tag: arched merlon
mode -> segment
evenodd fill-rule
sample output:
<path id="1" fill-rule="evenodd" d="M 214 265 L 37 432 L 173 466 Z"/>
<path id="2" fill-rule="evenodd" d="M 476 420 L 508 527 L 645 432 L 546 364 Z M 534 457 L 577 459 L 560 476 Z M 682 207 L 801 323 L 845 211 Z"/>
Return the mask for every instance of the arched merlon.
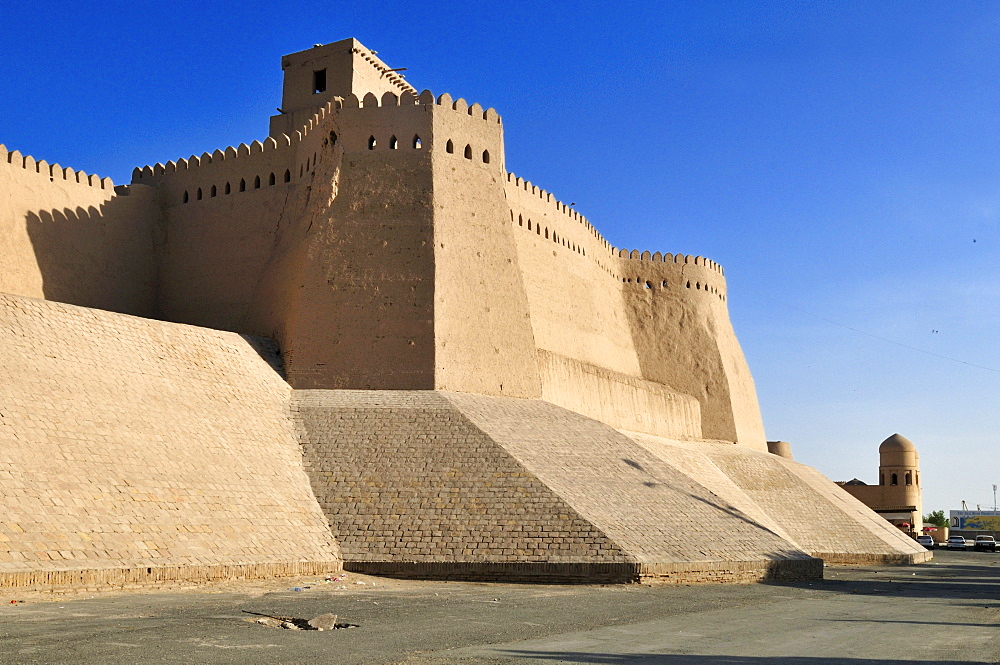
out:
<path id="1" fill-rule="evenodd" d="M 552 194 L 515 175 L 514 173 L 507 172 L 507 182 L 517 190 L 522 191 L 547 203 L 551 203 L 554 211 L 561 213 L 568 219 L 580 224 L 591 234 L 598 238 L 605 244 L 607 244 L 603 237 L 585 216 L 581 214 L 572 207 L 555 198 Z"/>
<path id="2" fill-rule="evenodd" d="M 493 108 L 484 110 L 477 102 L 470 106 L 463 99 L 453 100 L 446 92 L 436 99 L 431 91 L 425 90 L 418 95 L 405 90 L 400 96 L 388 91 L 380 99 L 370 92 L 361 99 L 353 94 L 345 98 L 335 98 L 319 108 L 315 114 L 297 131 L 290 136 L 286 134 L 232 147 L 188 158 L 134 169 L 132 175 L 132 183 L 155 184 L 159 179 L 168 174 L 197 168 L 289 148 L 292 155 L 308 137 L 329 118 L 337 116 L 343 110 L 377 111 L 383 114 L 390 109 L 397 109 L 403 112 L 425 112 L 427 107 L 449 108 L 457 113 L 487 122 L 502 125 L 502 119 Z M 429 142 L 421 146 L 426 149 L 433 149 Z M 431 137 L 427 136 L 421 139 L 428 142 Z M 384 116 L 380 115 L 379 119 L 384 121 Z"/>
<path id="3" fill-rule="evenodd" d="M 44 160 L 35 160 L 31 155 L 23 155 L 17 150 L 9 152 L 4 144 L 0 144 L 0 164 L 35 174 L 50 181 L 59 180 L 107 190 L 114 190 L 114 184 L 110 178 L 102 178 L 96 175 L 89 175 L 82 171 L 77 171 L 68 167 L 62 167 L 58 164 L 49 164 Z"/>
<path id="4" fill-rule="evenodd" d="M 661 255 L 659 251 L 651 255 L 648 251 L 630 250 L 622 249 L 618 251 L 618 256 L 625 259 L 645 261 L 650 261 L 656 263 L 664 263 L 687 264 L 704 267 L 716 272 L 720 275 L 724 275 L 723 267 L 710 259 L 700 256 L 666 253 Z"/>

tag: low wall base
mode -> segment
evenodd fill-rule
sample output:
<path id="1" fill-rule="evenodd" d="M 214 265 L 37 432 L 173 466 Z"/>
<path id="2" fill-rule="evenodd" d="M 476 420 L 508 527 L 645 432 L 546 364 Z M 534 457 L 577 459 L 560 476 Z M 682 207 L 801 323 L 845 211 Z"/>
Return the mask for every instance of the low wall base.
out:
<path id="1" fill-rule="evenodd" d="M 396 578 L 491 582 L 511 582 L 573 584 L 616 583 L 647 583 L 668 584 L 727 583 L 731 584 L 818 579 L 823 578 L 823 562 L 820 558 L 768 561 L 659 564 L 620 563 L 616 564 L 584 563 L 520 563 L 452 562 L 362 561 L 346 561 L 344 567 L 345 571 Z"/>
<path id="2" fill-rule="evenodd" d="M 89 590 L 134 589 L 157 588 L 193 584 L 203 584 L 242 579 L 260 579 L 338 573 L 343 569 L 340 561 L 313 562 L 259 563 L 255 564 L 223 564 L 192 566 L 145 567 L 0 572 L 0 587 L 14 590 L 59 592 Z"/>
<path id="3" fill-rule="evenodd" d="M 896 554 L 882 553 L 873 554 L 869 553 L 813 553 L 813 555 L 821 558 L 825 563 L 835 565 L 910 565 L 924 563 L 933 560 L 933 554 L 930 550 L 922 553 L 900 553 Z"/>
<path id="4" fill-rule="evenodd" d="M 773 581 L 791 581 L 817 579 L 822 579 L 824 562 L 820 557 L 810 559 L 787 559 L 764 562 L 757 561 L 739 562 L 721 562 L 714 564 L 651 564 L 642 566 L 642 581 L 669 584 L 716 583 L 739 584 Z"/>
<path id="5" fill-rule="evenodd" d="M 405 579 L 449 580 L 458 581 L 548 583 L 568 584 L 579 583 L 622 583 L 639 582 L 642 577 L 640 564 L 630 563 L 521 563 L 461 562 L 345 561 L 344 570 L 351 572 Z"/>

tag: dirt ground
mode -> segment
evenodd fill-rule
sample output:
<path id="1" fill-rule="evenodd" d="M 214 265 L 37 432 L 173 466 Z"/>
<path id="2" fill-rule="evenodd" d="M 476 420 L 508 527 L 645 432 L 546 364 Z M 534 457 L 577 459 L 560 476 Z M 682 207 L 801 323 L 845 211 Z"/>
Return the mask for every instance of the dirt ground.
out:
<path id="1" fill-rule="evenodd" d="M 0 663 L 73 663 L 111 665 L 129 663 L 410 663 L 417 665 L 501 663 L 744 663 L 868 665 L 899 662 L 992 663 L 1000 661 L 1000 553 L 937 552 L 933 563 L 901 567 L 828 567 L 825 580 L 790 584 L 670 586 L 626 585 L 527 585 L 395 580 L 347 573 L 342 580 L 321 576 L 279 580 L 230 582 L 202 588 L 56 595 L 0 593 Z M 281 619 L 305 621 L 323 614 L 336 614 L 340 629 L 320 631 L 281 628 Z"/>

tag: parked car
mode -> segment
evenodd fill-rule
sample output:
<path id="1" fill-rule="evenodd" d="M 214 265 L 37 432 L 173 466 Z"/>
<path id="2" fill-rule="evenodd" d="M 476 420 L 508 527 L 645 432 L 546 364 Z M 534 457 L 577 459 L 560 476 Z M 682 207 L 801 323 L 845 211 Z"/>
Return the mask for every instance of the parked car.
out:
<path id="1" fill-rule="evenodd" d="M 934 549 L 934 539 L 929 535 L 923 534 L 917 536 L 916 541 L 927 549 Z"/>
<path id="2" fill-rule="evenodd" d="M 967 546 L 967 540 L 962 536 L 952 536 L 947 539 L 946 548 L 950 550 L 965 550 Z"/>
<path id="3" fill-rule="evenodd" d="M 985 551 L 996 552 L 997 543 L 992 535 L 978 535 L 975 540 L 973 546 L 975 551 Z"/>

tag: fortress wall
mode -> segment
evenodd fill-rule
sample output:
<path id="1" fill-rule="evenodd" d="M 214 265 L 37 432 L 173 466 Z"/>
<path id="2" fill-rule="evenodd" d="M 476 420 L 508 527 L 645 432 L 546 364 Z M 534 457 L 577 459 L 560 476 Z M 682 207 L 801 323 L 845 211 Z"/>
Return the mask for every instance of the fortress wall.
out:
<path id="1" fill-rule="evenodd" d="M 506 172 L 504 168 L 502 126 L 496 112 L 442 95 L 433 108 L 434 142 L 432 157 L 434 176 L 435 325 L 436 353 L 435 387 L 439 389 L 521 397 L 538 397 L 541 391 L 525 281 L 539 276 L 520 261 L 504 195 Z M 447 151 L 448 141 L 452 142 L 453 152 Z"/>
<path id="2" fill-rule="evenodd" d="M 256 298 L 277 239 L 293 223 L 299 183 L 267 185 L 266 179 L 259 189 L 249 188 L 242 193 L 237 190 L 183 203 L 177 200 L 176 193 L 225 186 L 232 174 L 219 173 L 220 168 L 200 185 L 196 182 L 164 184 L 164 194 L 175 201 L 164 208 L 167 240 L 163 252 L 159 304 L 162 317 L 169 320 L 224 330 L 274 334 L 275 330 L 251 329 L 246 317 Z"/>
<path id="3" fill-rule="evenodd" d="M 292 410 L 302 434 L 303 448 L 312 484 L 342 548 L 346 568 L 365 572 L 488 579 L 565 577 L 634 579 L 635 561 L 531 474 L 473 424 L 440 393 L 428 391 L 347 391 L 301 390 L 294 393 Z"/>
<path id="4" fill-rule="evenodd" d="M 604 424 L 541 401 L 444 392 L 416 391 L 296 391 L 293 401 L 312 483 L 343 547 L 346 569 L 394 574 L 473 578 L 630 580 L 656 576 L 671 581 L 749 581 L 771 577 L 813 577 L 821 575 L 820 563 L 731 507 L 720 505 L 715 495 Z"/>
<path id="5" fill-rule="evenodd" d="M 767 448 L 752 380 L 728 317 L 725 283 L 720 266 L 699 257 L 681 257 L 677 255 L 652 255 L 622 250 L 619 265 L 632 338 L 636 348 L 643 378 L 669 386 L 678 391 L 697 397 L 701 404 L 702 431 L 705 438 L 737 442 L 765 452 Z"/>
<path id="6" fill-rule="evenodd" d="M 108 584 L 158 584 L 168 581 L 311 573 L 340 568 L 337 548 L 309 486 L 296 436 L 286 411 L 290 391 L 272 365 L 278 362 L 273 347 L 242 336 L 61 304 L 0 294 L 0 345 L 5 350 L 0 383 L 0 586 L 100 586 Z"/>
<path id="7" fill-rule="evenodd" d="M 538 355 L 542 386 L 542 398 L 548 402 L 595 419 L 614 427 L 681 439 L 702 439 L 700 404 L 696 398 L 673 391 L 666 386 L 539 349 Z"/>
<path id="8" fill-rule="evenodd" d="M 284 136 L 248 144 L 134 170 L 133 182 L 156 186 L 164 206 L 166 241 L 161 261 L 158 305 L 160 316 L 173 321 L 285 339 L 284 332 L 297 286 L 292 284 L 303 249 L 294 237 L 314 185 L 318 157 L 329 135 L 316 129 L 321 122 L 327 122 L 333 110 L 333 105 L 324 106 L 291 138 Z M 321 181 L 318 186 L 328 192 L 331 184 Z"/>
<path id="9" fill-rule="evenodd" d="M 380 100 L 369 94 L 362 101 L 350 95 L 321 132 L 337 132 L 336 144 L 321 150 L 312 194 L 307 201 L 300 232 L 305 253 L 294 296 L 297 302 L 282 342 L 290 383 L 297 388 L 404 389 L 431 389 L 434 384 L 434 268 L 431 146 L 433 142 L 431 114 L 426 103 L 418 105 L 411 94 L 399 99 L 389 92 Z"/>
<path id="10" fill-rule="evenodd" d="M 737 508 L 720 503 L 719 497 L 620 433 L 602 423 L 539 400 L 516 400 L 458 393 L 443 394 L 473 424 L 492 439 L 528 471 L 631 556 L 642 562 L 645 575 L 672 577 L 682 570 L 707 576 L 715 568 L 738 569 L 737 563 L 756 563 L 758 576 L 765 577 L 770 562 L 783 567 L 786 575 L 815 575 L 820 563 L 807 557 L 794 545 L 748 517 Z"/>
<path id="11" fill-rule="evenodd" d="M 602 240 L 587 232 L 587 225 L 568 216 L 551 200 L 551 196 L 526 182 L 516 178 L 506 184 L 506 192 L 518 258 L 525 276 L 524 283 L 530 305 L 532 329 L 537 347 L 556 354 L 629 375 L 640 377 L 640 369 L 621 295 L 621 285 L 600 266 L 610 263 Z M 571 247 L 564 246 L 563 240 L 569 240 Z"/>
<path id="12" fill-rule="evenodd" d="M 519 257 L 525 271 L 535 341 L 539 349 L 593 366 L 593 370 L 575 371 L 569 362 L 551 362 L 543 368 L 543 393 L 549 401 L 624 428 L 671 437 L 701 437 L 740 441 L 761 449 L 766 446 L 752 382 L 729 323 L 725 307 L 726 289 L 721 267 L 701 257 L 619 250 L 612 249 L 587 221 L 542 190 L 516 177 L 508 180 L 507 194 Z M 621 404 L 644 404 L 653 408 L 640 417 L 589 398 L 597 393 L 618 394 L 627 384 L 629 396 Z M 700 403 L 700 424 L 690 423 L 694 413 L 688 408 L 684 417 L 662 400 L 662 393 L 694 396 Z M 604 369 L 639 381 L 607 381 Z"/>
<path id="13" fill-rule="evenodd" d="M 0 292 L 4 292 L 147 316 L 155 311 L 156 248 L 158 215 L 154 192 L 148 188 L 116 189 L 110 180 L 34 159 L 0 145 Z"/>

